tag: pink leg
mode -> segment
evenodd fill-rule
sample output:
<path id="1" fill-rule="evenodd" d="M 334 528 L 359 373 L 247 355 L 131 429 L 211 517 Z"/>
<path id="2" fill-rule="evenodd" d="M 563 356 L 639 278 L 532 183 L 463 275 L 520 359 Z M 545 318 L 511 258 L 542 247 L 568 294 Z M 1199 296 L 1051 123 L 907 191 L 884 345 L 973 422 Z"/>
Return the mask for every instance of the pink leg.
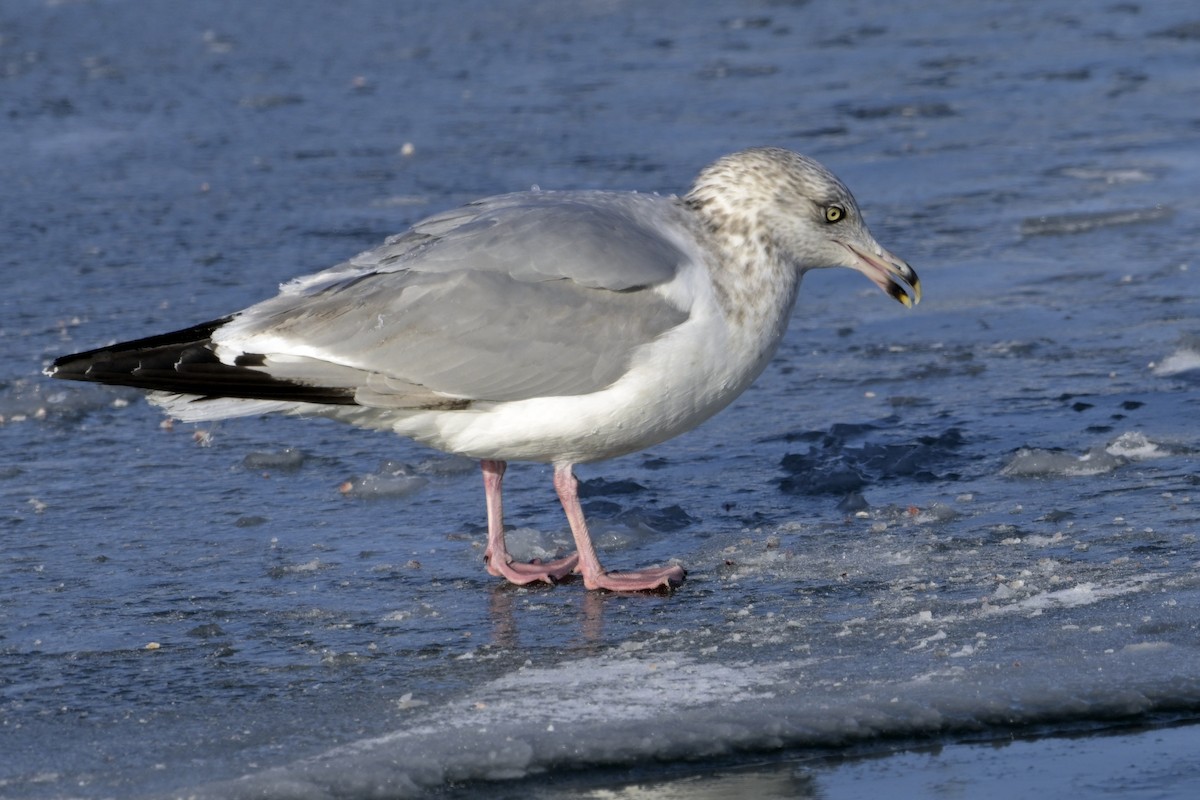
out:
<path id="1" fill-rule="evenodd" d="M 602 568 L 594 549 L 578 497 L 577 482 L 570 464 L 555 464 L 554 484 L 565 512 L 577 545 L 579 560 L 577 571 L 582 573 L 585 587 L 589 589 L 606 589 L 612 591 L 644 591 L 660 589 L 670 589 L 681 584 L 686 574 L 680 566 L 650 568 L 632 572 L 607 573 Z"/>
<path id="2" fill-rule="evenodd" d="M 514 562 L 506 549 L 504 536 L 502 498 L 502 480 L 506 467 L 506 461 L 484 460 L 481 464 L 484 480 L 488 522 L 488 542 L 484 555 L 487 571 L 494 576 L 501 577 L 515 584 L 523 585 L 537 581 L 553 583 L 572 573 L 579 561 L 576 554 L 547 563 L 536 560 L 529 563 Z"/>

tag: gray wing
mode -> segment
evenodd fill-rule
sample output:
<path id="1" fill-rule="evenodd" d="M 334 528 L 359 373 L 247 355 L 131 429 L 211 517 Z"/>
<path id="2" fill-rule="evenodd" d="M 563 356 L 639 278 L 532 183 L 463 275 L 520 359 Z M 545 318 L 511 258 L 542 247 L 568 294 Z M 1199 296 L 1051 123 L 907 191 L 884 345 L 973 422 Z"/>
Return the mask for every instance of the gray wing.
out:
<path id="1" fill-rule="evenodd" d="M 608 386 L 624 374 L 636 350 L 687 319 L 687 311 L 672 304 L 653 288 L 671 281 L 691 258 L 675 242 L 688 233 L 673 201 L 653 196 L 582 192 L 531 192 L 496 197 L 429 218 L 402 234 L 344 264 L 287 285 L 279 296 L 247 309 L 213 335 L 220 351 L 284 379 L 315 385 L 353 388 L 359 404 L 386 407 L 445 406 L 447 399 L 502 401 L 593 392 Z"/>

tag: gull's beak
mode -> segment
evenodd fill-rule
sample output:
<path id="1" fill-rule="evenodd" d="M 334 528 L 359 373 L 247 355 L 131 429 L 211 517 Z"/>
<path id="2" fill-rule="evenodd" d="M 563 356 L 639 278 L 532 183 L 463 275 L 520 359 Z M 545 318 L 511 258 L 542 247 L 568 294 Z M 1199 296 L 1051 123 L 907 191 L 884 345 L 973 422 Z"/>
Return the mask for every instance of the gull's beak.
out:
<path id="1" fill-rule="evenodd" d="M 904 261 L 895 256 L 885 249 L 876 245 L 873 253 L 853 244 L 842 242 L 841 244 L 850 252 L 852 259 L 848 265 L 860 271 L 885 292 L 898 301 L 910 308 L 921 300 L 921 288 L 919 278 L 914 270 Z"/>

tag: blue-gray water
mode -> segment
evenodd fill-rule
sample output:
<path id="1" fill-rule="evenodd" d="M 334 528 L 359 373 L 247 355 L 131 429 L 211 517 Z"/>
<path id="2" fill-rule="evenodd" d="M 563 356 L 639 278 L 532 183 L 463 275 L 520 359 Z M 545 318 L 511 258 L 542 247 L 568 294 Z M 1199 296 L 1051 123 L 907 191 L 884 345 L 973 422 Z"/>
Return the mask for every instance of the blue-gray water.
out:
<path id="1" fill-rule="evenodd" d="M 870 785 L 871 764 L 841 785 L 804 759 L 973 742 L 1181 722 L 1200 716 L 1200 263 L 1200 14 L 1190 2 L 759 2 L 259 3 L 6 0 L 0 11 L 0 174 L 4 197 L 0 358 L 0 797 L 183 797 L 549 796 L 634 780 L 652 784 L 725 764 L 714 791 L 777 796 L 848 796 Z M 755 144 L 780 144 L 820 158 L 852 186 L 879 241 L 919 268 L 926 300 L 910 313 L 851 272 L 811 274 L 776 362 L 736 404 L 696 431 L 645 453 L 581 469 L 606 563 L 615 568 L 679 557 L 690 579 L 672 596 L 588 595 L 578 583 L 517 591 L 483 573 L 483 488 L 476 468 L 396 438 L 312 421 L 267 418 L 168 429 L 136 393 L 47 381 L 39 371 L 55 355 L 208 320 L 268 296 L 282 280 L 343 260 L 424 215 L 477 197 L 531 186 L 678 192 L 715 156 Z M 546 466 L 513 465 L 506 509 L 526 549 L 568 540 Z M 1153 796 L 1194 796 L 1195 760 L 1162 756 L 1147 783 Z M 1189 726 L 1161 728 L 1140 746 L 1193 753 L 1200 736 Z M 1010 752 L 1064 753 L 1079 739 L 1032 739 Z M 1095 781 L 1068 787 L 1081 798 L 1114 789 Z M 740 768 L 772 762 L 741 790 Z"/>

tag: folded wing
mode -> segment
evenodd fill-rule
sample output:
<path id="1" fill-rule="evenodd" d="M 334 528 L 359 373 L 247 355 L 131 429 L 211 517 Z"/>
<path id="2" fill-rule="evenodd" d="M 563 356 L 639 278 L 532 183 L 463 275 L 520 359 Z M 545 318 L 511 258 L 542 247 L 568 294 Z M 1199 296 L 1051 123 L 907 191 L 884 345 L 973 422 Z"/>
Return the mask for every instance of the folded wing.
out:
<path id="1" fill-rule="evenodd" d="M 528 192 L 492 198 L 426 219 L 385 244 L 333 268 L 286 284 L 277 296 L 224 319 L 190 329 L 60 359 L 55 365 L 57 376 L 126 384 L 205 399 L 218 397 L 391 408 L 461 408 L 476 402 L 591 393 L 609 385 L 625 373 L 636 350 L 686 320 L 688 312 L 660 291 L 690 265 L 684 225 L 672 200 L 652 196 L 578 192 Z"/>

